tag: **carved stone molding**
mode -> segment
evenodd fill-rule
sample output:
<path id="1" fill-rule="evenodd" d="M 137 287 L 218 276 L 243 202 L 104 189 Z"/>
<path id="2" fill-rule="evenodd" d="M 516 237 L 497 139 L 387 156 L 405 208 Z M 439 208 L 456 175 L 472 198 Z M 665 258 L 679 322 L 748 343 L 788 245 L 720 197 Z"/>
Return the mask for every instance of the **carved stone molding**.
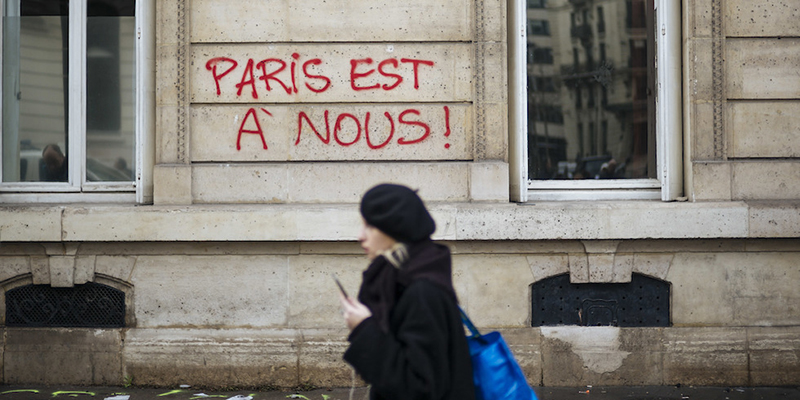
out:
<path id="1" fill-rule="evenodd" d="M 186 0 L 177 0 L 177 40 L 178 44 L 177 53 L 177 66 L 178 66 L 177 79 L 177 158 L 180 163 L 186 163 L 188 159 L 187 150 L 187 111 L 188 107 L 187 96 L 187 79 L 186 56 L 188 44 L 187 35 Z"/>
<path id="2" fill-rule="evenodd" d="M 714 158 L 719 160 L 726 159 L 725 139 L 724 135 L 725 129 L 724 118 L 725 93 L 724 66 L 724 42 L 723 19 L 723 11 L 722 0 L 712 0 L 712 74 L 713 96 L 712 100 L 713 104 L 713 140 Z"/>
<path id="3" fill-rule="evenodd" d="M 485 61 L 486 46 L 485 7 L 484 0 L 475 0 L 475 32 L 474 36 L 475 50 L 475 70 L 474 77 L 475 81 L 474 116 L 475 120 L 474 143 L 474 156 L 476 160 L 484 159 L 486 155 L 486 126 L 485 103 Z"/>

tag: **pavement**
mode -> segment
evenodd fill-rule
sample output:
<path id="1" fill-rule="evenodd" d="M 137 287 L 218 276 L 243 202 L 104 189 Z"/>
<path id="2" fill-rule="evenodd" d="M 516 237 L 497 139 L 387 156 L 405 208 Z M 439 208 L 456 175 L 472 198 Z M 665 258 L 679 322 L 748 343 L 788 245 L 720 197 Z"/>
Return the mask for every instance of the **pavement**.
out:
<path id="1" fill-rule="evenodd" d="M 367 388 L 332 388 L 308 390 L 213 390 L 190 387 L 165 388 L 70 386 L 11 385 L 0 385 L 0 400 L 52 400 L 57 397 L 66 400 L 260 400 L 282 400 L 291 399 L 314 400 L 366 400 L 368 396 Z M 800 400 L 800 386 L 782 387 L 705 387 L 683 386 L 587 386 L 583 387 L 534 387 L 539 400 L 615 400 L 619 399 L 654 400 Z"/>

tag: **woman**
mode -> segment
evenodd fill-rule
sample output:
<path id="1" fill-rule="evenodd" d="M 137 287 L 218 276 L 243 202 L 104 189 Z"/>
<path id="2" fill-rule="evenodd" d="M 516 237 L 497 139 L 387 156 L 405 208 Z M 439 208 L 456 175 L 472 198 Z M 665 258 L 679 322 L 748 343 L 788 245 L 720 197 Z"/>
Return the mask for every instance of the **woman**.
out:
<path id="1" fill-rule="evenodd" d="M 371 263 L 364 273 L 358 299 L 341 297 L 344 318 L 351 332 L 348 338 L 350 345 L 343 357 L 371 387 L 370 399 L 425 400 L 474 400 L 474 389 L 469 351 L 457 304 L 457 298 L 452 284 L 450 251 L 447 247 L 433 243 L 430 238 L 435 229 L 435 223 L 421 200 L 413 190 L 401 185 L 383 184 L 370 189 L 362 199 L 360 208 L 364 223 L 359 239 Z"/>

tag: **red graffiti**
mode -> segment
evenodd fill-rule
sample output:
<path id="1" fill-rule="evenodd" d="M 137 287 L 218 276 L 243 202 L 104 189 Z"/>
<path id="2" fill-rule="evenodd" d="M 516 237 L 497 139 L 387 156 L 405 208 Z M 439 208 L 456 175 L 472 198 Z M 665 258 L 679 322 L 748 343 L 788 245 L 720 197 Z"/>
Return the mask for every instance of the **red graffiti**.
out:
<path id="1" fill-rule="evenodd" d="M 321 93 L 327 90 L 331 86 L 331 81 L 328 77 L 321 75 L 311 73 L 307 70 L 309 65 L 313 65 L 317 66 L 322 64 L 322 60 L 318 59 L 307 60 L 303 65 L 303 71 L 304 75 L 310 79 L 318 79 L 323 81 L 326 83 L 320 88 L 316 88 L 312 86 L 306 81 L 305 85 L 308 89 L 316 93 Z"/>
<path id="2" fill-rule="evenodd" d="M 405 124 L 418 126 L 423 128 L 425 133 L 417 139 L 413 140 L 407 140 L 404 138 L 398 138 L 398 144 L 411 144 L 418 143 L 424 140 L 429 136 L 431 132 L 430 127 L 426 124 L 422 122 L 418 121 L 408 121 L 403 118 L 408 114 L 413 114 L 419 116 L 420 112 L 418 110 L 410 109 L 402 112 L 399 116 L 399 121 L 401 124 Z"/>
<path id="3" fill-rule="evenodd" d="M 314 133 L 318 136 L 323 143 L 328 144 L 330 141 L 330 127 L 328 115 L 329 115 L 329 111 L 325 109 L 324 116 L 326 128 L 326 136 L 323 138 L 322 136 L 311 121 L 306 113 L 302 111 L 298 113 L 298 134 L 294 145 L 298 145 L 300 141 L 300 133 L 302 130 L 302 122 L 304 119 Z"/>
<path id="4" fill-rule="evenodd" d="M 298 53 L 292 53 L 289 61 L 277 58 L 267 58 L 256 62 L 252 57 L 241 63 L 234 59 L 226 57 L 215 57 L 208 60 L 204 68 L 209 71 L 214 82 L 217 96 L 221 96 L 227 76 L 244 65 L 239 82 L 230 82 L 236 90 L 236 96 L 242 96 L 247 87 L 253 99 L 259 99 L 259 89 L 271 92 L 279 87 L 288 95 L 297 94 L 302 87 L 314 93 L 324 93 L 332 87 L 331 75 L 324 72 L 335 66 L 328 65 L 320 58 L 305 59 Z M 389 58 L 379 61 L 368 57 L 349 60 L 349 71 L 341 75 L 350 82 L 350 89 L 354 91 L 379 90 L 391 91 L 401 86 L 407 78 L 413 77 L 414 90 L 420 90 L 421 77 L 425 74 L 422 67 L 435 67 L 435 62 L 428 60 L 405 58 Z M 263 82 L 263 87 L 259 88 L 259 82 Z"/>
<path id="5" fill-rule="evenodd" d="M 358 117 L 351 113 L 341 113 L 336 117 L 333 130 L 333 138 L 340 146 L 348 147 L 357 143 L 362 136 L 362 125 L 366 144 L 371 149 L 379 149 L 388 145 L 394 136 L 396 131 L 395 123 L 391 113 L 384 111 L 384 116 L 388 122 L 389 128 L 388 137 L 380 144 L 373 143 L 370 134 L 370 128 L 371 112 L 366 112 L 363 125 Z M 398 138 L 396 143 L 400 145 L 411 145 L 423 142 L 432 135 L 430 125 L 422 120 L 422 113 L 415 109 L 406 109 L 400 113 L 397 119 L 400 124 L 407 127 L 406 131 L 413 133 L 417 131 L 419 136 L 410 135 Z M 297 134 L 295 142 L 296 146 L 300 144 L 304 125 L 308 126 L 315 135 L 326 145 L 330 144 L 331 135 L 329 110 L 325 110 L 323 116 L 325 127 L 325 135 L 323 136 L 314 121 L 303 111 L 298 113 L 297 124 Z M 444 106 L 445 137 L 449 137 L 451 133 L 449 108 Z M 355 133 L 354 138 L 348 141 L 342 139 L 342 133 L 348 131 L 344 128 L 354 128 Z M 444 148 L 450 147 L 448 142 Z M 410 117 L 412 115 L 418 118 Z"/>
<path id="6" fill-rule="evenodd" d="M 241 138 L 243 133 L 252 134 L 257 134 L 260 136 L 263 147 L 266 151 L 268 148 L 261 125 L 259 121 L 254 108 L 250 108 L 243 119 L 238 132 L 237 139 L 237 150 L 241 151 Z M 245 129 L 245 125 L 251 115 L 255 124 L 256 130 L 249 129 Z M 263 108 L 260 109 L 269 116 L 273 116 L 270 112 Z"/>
<path id="7" fill-rule="evenodd" d="M 379 145 L 375 145 L 371 142 L 369 132 L 369 128 L 370 114 L 371 113 L 367 112 L 365 120 L 365 137 L 368 147 L 372 149 L 379 149 L 387 145 L 391 140 L 394 135 L 395 129 L 395 125 L 390 113 L 384 111 L 384 115 L 390 123 L 390 131 L 389 135 L 385 141 Z"/>
<path id="8" fill-rule="evenodd" d="M 350 60 L 351 67 L 350 72 L 350 82 L 352 90 L 356 91 L 367 90 L 382 88 L 387 91 L 396 88 L 403 80 L 402 76 L 385 71 L 385 66 L 390 63 L 397 70 L 398 64 L 396 59 L 387 59 L 379 63 L 377 69 L 370 69 L 365 72 L 356 72 L 360 64 L 365 64 L 369 65 L 374 62 L 371 58 Z M 382 86 L 378 83 L 368 86 L 361 87 L 356 84 L 357 79 L 365 78 L 377 71 L 382 76 L 395 79 L 394 84 L 390 85 L 385 84 Z M 419 90 L 419 65 L 433 66 L 435 62 L 426 60 L 420 60 L 401 58 L 399 63 L 410 63 L 413 65 L 414 85 L 415 89 Z"/>
<path id="9" fill-rule="evenodd" d="M 286 64 L 283 60 L 270 58 L 260 61 L 256 66 L 262 71 L 262 75 L 257 79 L 264 80 L 266 89 L 268 92 L 272 90 L 269 83 L 270 80 L 273 80 L 280 84 L 286 92 L 287 94 L 291 94 L 292 90 L 284 84 L 282 80 L 274 76 L 282 71 L 286 68 Z M 277 63 L 281 66 L 279 68 L 269 73 L 266 72 L 266 65 L 269 63 Z"/>
<path id="10" fill-rule="evenodd" d="M 344 146 L 349 146 L 354 144 L 360 139 L 361 133 L 361 125 L 359 120 L 354 115 L 347 113 L 343 113 L 338 116 L 334 129 L 334 138 L 339 145 Z M 339 137 L 339 132 L 341 131 L 342 123 L 345 118 L 349 118 L 355 122 L 356 130 L 356 135 L 354 139 L 350 142 L 346 142 L 342 141 Z"/>
<path id="11" fill-rule="evenodd" d="M 251 86 L 251 93 L 253 98 L 257 100 L 258 96 L 257 91 L 255 85 L 255 78 L 253 72 L 253 67 L 254 63 L 252 59 L 249 59 L 241 80 L 236 86 L 238 90 L 237 92 L 237 96 L 241 96 L 244 86 L 249 85 Z"/>
<path id="12" fill-rule="evenodd" d="M 221 94 L 221 91 L 219 83 L 220 80 L 238 66 L 238 62 L 232 59 L 223 57 L 217 57 L 209 60 L 206 64 L 206 69 L 212 72 L 213 77 L 216 85 L 216 92 L 218 96 Z M 228 62 L 232 64 L 226 71 L 221 74 L 217 74 L 217 66 L 223 62 Z"/>
<path id="13" fill-rule="evenodd" d="M 433 66 L 434 64 L 432 61 L 401 58 L 402 63 L 413 63 L 414 79 L 414 88 L 419 90 L 419 66 L 420 64 L 429 66 Z"/>

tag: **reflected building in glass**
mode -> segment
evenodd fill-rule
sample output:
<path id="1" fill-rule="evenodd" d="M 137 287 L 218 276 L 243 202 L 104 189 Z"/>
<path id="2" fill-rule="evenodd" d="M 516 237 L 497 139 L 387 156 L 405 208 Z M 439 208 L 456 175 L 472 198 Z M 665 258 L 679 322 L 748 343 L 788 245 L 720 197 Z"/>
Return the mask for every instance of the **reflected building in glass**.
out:
<path id="1" fill-rule="evenodd" d="M 529 155 L 529 180 L 614 179 L 651 179 L 655 172 L 654 89 L 654 47 L 651 32 L 653 8 L 652 0 L 527 0 L 528 139 Z"/>

